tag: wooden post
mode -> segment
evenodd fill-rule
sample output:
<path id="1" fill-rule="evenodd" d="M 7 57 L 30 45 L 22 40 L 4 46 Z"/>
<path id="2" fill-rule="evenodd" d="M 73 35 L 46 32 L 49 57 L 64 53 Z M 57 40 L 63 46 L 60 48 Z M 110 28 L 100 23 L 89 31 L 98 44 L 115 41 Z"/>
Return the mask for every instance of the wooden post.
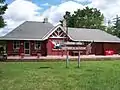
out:
<path id="1" fill-rule="evenodd" d="M 78 69 L 80 66 L 80 51 L 78 51 Z"/>
<path id="2" fill-rule="evenodd" d="M 66 68 L 68 68 L 69 59 L 68 55 L 69 57 L 69 51 L 67 49 L 66 52 L 67 50 L 66 55 L 67 53 L 66 58 Z"/>
<path id="3" fill-rule="evenodd" d="M 25 58 L 24 57 L 24 53 L 19 54 L 21 55 L 21 59 Z"/>
<path id="4" fill-rule="evenodd" d="M 41 55 L 40 53 L 37 53 L 37 59 L 39 59 Z"/>

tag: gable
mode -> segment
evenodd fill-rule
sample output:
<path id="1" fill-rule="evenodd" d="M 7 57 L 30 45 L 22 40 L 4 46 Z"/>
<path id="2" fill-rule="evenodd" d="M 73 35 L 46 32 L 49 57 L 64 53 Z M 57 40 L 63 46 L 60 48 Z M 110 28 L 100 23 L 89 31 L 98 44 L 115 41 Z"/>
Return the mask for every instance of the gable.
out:
<path id="1" fill-rule="evenodd" d="M 64 32 L 63 31 L 60 27 L 56 29 L 49 37 L 50 38 L 62 38 L 67 37 L 67 34 Z"/>
<path id="2" fill-rule="evenodd" d="M 43 39 L 54 38 L 66 38 L 67 37 L 71 39 L 72 38 L 68 35 L 66 33 L 61 25 L 57 25 L 53 30 L 52 28 L 52 32 L 51 30 L 46 37 Z"/>

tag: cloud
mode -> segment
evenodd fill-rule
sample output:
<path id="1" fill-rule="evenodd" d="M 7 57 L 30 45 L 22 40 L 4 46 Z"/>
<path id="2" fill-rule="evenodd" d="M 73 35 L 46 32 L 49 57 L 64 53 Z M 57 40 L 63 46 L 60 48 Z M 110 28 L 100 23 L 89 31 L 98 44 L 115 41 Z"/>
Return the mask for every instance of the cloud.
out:
<path id="1" fill-rule="evenodd" d="M 105 18 L 105 20 L 108 20 L 106 21 L 107 23 L 109 19 L 110 20 L 112 21 L 112 20 L 117 14 L 120 15 L 120 9 L 119 11 L 120 4 L 120 0 L 92 0 L 92 3 L 86 6 L 93 7 L 94 7 L 98 9 L 104 14 Z"/>
<path id="2" fill-rule="evenodd" d="M 68 11 L 72 13 L 76 10 L 80 8 L 81 10 L 83 7 L 84 6 L 80 4 L 72 1 L 67 1 L 69 2 L 65 2 L 59 5 L 56 5 L 51 7 L 45 11 L 44 10 L 43 17 L 45 17 L 49 18 L 49 21 L 54 24 L 58 24 L 56 23 L 60 22 L 58 21 L 62 19 L 64 14 L 65 14 L 66 11 Z"/>
<path id="3" fill-rule="evenodd" d="M 3 16 L 6 22 L 7 26 L 0 30 L 0 34 L 2 35 L 7 34 L 5 33 L 10 31 L 11 31 L 11 30 L 19 25 L 25 21 L 32 20 L 36 21 L 40 21 L 43 20 L 43 17 L 41 16 L 39 11 L 43 9 L 42 8 L 33 3 L 29 0 L 15 0 L 15 1 L 8 5 L 8 9 L 6 11 L 4 16 Z"/>
<path id="4" fill-rule="evenodd" d="M 74 10 L 75 12 L 78 8 L 81 9 L 87 6 L 90 7 L 96 8 L 98 9 L 104 14 L 105 18 L 105 24 L 109 21 L 107 20 L 112 20 L 112 17 L 113 19 L 116 15 L 116 14 L 120 15 L 120 9 L 119 11 L 120 4 L 120 0 L 71 0 L 73 1 L 67 0 L 62 0 L 62 3 L 59 5 L 53 6 L 46 10 L 43 14 L 43 16 L 48 17 L 51 22 L 55 24 L 59 22 L 59 19 L 60 21 L 65 13 L 65 11 L 70 11 L 72 14 Z M 81 2 L 91 2 L 92 3 L 84 4 L 80 4 L 82 3 Z M 80 2 L 81 3 L 79 3 L 77 2 Z"/>

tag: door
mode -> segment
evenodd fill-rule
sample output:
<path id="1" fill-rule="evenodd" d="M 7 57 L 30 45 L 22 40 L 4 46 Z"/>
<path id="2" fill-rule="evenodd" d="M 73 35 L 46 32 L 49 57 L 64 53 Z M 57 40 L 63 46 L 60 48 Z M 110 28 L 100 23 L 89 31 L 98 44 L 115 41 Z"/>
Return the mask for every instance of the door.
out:
<path id="1" fill-rule="evenodd" d="M 25 41 L 24 44 L 24 51 L 25 55 L 30 55 L 30 42 L 29 41 Z"/>
<path id="2" fill-rule="evenodd" d="M 96 43 L 95 50 L 96 55 L 104 55 L 104 50 L 103 43 Z"/>

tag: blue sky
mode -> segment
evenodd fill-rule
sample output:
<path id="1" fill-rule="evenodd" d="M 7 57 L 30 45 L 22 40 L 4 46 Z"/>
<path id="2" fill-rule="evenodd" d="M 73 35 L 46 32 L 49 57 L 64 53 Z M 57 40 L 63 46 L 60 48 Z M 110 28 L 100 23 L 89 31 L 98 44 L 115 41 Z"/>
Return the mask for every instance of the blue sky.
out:
<path id="1" fill-rule="evenodd" d="M 37 5 L 41 7 L 43 7 L 44 10 L 48 8 L 53 5 L 58 5 L 64 2 L 69 1 L 75 1 L 79 3 L 85 5 L 90 3 L 92 2 L 88 0 L 84 0 L 84 3 L 83 0 L 81 1 L 83 2 L 78 2 L 80 0 L 28 0 L 31 1 Z M 6 0 L 6 3 L 10 4 L 11 3 L 16 0 Z M 47 4 L 46 3 L 50 5 L 50 6 L 45 5 L 43 4 Z"/>
<path id="2" fill-rule="evenodd" d="M 61 0 L 31 0 L 32 2 L 40 6 L 43 4 L 48 3 L 51 5 L 57 5 L 61 3 L 63 1 Z M 10 4 L 11 3 L 16 0 L 6 0 L 6 3 Z"/>

